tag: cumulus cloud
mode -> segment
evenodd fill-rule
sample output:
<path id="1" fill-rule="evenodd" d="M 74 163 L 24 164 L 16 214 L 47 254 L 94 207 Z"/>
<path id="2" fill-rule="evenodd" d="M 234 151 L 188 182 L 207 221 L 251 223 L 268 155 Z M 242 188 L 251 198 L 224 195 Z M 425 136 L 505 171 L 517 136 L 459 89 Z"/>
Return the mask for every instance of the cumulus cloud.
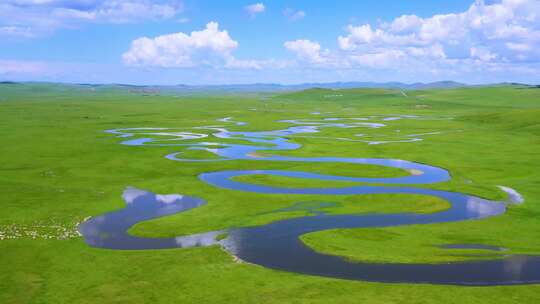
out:
<path id="1" fill-rule="evenodd" d="M 248 14 L 251 18 L 254 18 L 256 15 L 265 11 L 265 5 L 262 3 L 256 3 L 254 4 L 248 5 L 244 7 L 244 9 Z"/>
<path id="2" fill-rule="evenodd" d="M 183 10 L 182 2 L 175 0 L 152 1 L 148 0 L 84 0 L 78 1 L 56 0 L 6 0 L 0 4 L 0 35 L 22 37 L 33 37 L 42 35 L 63 27 L 73 27 L 86 22 L 119 23 L 126 23 L 144 20 L 155 20 L 172 18 Z"/>
<path id="3" fill-rule="evenodd" d="M 538 46 L 540 42 L 540 2 L 535 0 L 504 0 L 500 3 L 486 4 L 482 1 L 475 1 L 466 12 L 435 15 L 424 19 L 414 15 L 404 15 L 374 28 L 367 24 L 355 26 L 350 24 L 347 28 L 348 35 L 338 37 L 339 48 L 344 51 L 365 51 L 377 48 L 402 50 L 407 47 L 431 47 L 438 44 L 442 52 L 455 58 L 463 58 L 467 56 L 484 61 L 489 61 L 498 58 L 503 61 L 513 61 L 523 59 L 536 60 L 540 59 Z"/>
<path id="4" fill-rule="evenodd" d="M 206 63 L 210 63 L 211 60 L 223 60 L 231 57 L 232 51 L 238 47 L 238 43 L 231 38 L 226 30 L 219 30 L 219 24 L 215 22 L 211 22 L 206 25 L 206 28 L 200 31 L 194 31 L 189 35 L 181 32 L 159 36 L 154 38 L 142 37 L 133 41 L 130 48 L 122 57 L 124 62 L 129 65 L 139 65 L 169 67 L 188 67 Z"/>
<path id="5" fill-rule="evenodd" d="M 482 71 L 487 72 L 518 71 L 525 73 L 538 72 L 537 68 L 540 63 L 540 0 L 503 0 L 499 2 L 487 4 L 483 1 L 477 0 L 464 12 L 434 15 L 429 17 L 421 17 L 414 15 L 403 15 L 388 22 L 381 23 L 376 26 L 369 24 L 349 25 L 345 28 L 346 34 L 337 37 L 337 49 L 321 51 L 320 43 L 307 40 L 288 41 L 283 45 L 312 67 L 323 68 L 391 69 L 398 71 L 415 71 L 422 70 L 435 75 L 461 75 Z"/>
<path id="6" fill-rule="evenodd" d="M 237 69 L 260 69 L 268 67 L 279 67 L 281 64 L 273 60 L 243 60 L 235 58 L 233 54 L 234 50 L 238 47 L 238 42 L 232 39 L 226 30 L 220 30 L 218 22 L 209 22 L 203 30 L 191 32 L 189 35 L 181 32 L 158 36 L 153 38 L 143 37 L 137 39 L 133 41 L 129 50 L 122 55 L 123 62 L 127 65 L 134 66 L 143 66 L 173 68 L 185 68 L 199 66 L 215 67 Z"/>
<path id="7" fill-rule="evenodd" d="M 483 61 L 491 61 L 497 58 L 497 55 L 492 53 L 488 48 L 478 47 L 471 47 L 470 50 L 470 57 L 474 59 L 477 59 Z"/>
<path id="8" fill-rule="evenodd" d="M 288 20 L 292 22 L 300 20 L 304 18 L 305 18 L 306 14 L 304 11 L 300 10 L 295 10 L 291 8 L 286 8 L 283 12 L 283 14 Z"/>
<path id="9" fill-rule="evenodd" d="M 321 63 L 325 61 L 324 56 L 321 52 L 321 47 L 319 43 L 304 39 L 299 39 L 301 40 L 290 41 L 284 42 L 284 47 L 290 51 L 294 52 L 298 57 L 304 60 L 314 63 Z"/>

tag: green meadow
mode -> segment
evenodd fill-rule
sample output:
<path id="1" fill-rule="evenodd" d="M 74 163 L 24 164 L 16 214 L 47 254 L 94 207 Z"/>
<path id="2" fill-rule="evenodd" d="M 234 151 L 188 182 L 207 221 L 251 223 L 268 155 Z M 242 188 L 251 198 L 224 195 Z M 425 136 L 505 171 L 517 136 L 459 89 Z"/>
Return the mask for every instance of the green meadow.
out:
<path id="1" fill-rule="evenodd" d="M 27 83 L 23 84 L 0 84 L 0 203 L 0 303 L 385 303 L 540 303 L 540 285 L 473 287 L 421 284 L 390 284 L 333 279 L 279 271 L 236 261 L 218 246 L 202 248 L 155 250 L 111 250 L 88 247 L 76 231 L 76 225 L 87 218 L 123 208 L 122 192 L 128 185 L 162 194 L 177 193 L 204 198 L 208 205 L 185 212 L 137 224 L 129 232 L 137 236 L 170 237 L 230 228 L 260 225 L 281 219 L 312 215 L 313 211 L 307 207 L 274 213 L 300 202 L 333 202 L 320 208 L 330 214 L 364 213 L 437 212 L 448 208 L 448 202 L 421 195 L 388 194 L 339 196 L 260 194 L 216 188 L 199 180 L 198 174 L 223 170 L 289 170 L 358 177 L 390 177 L 411 174 L 397 169 L 366 165 L 236 160 L 217 162 L 173 162 L 163 156 L 183 150 L 178 147 L 139 147 L 120 145 L 121 139 L 103 131 L 110 129 L 144 127 L 176 128 L 194 132 L 194 126 L 225 125 L 229 130 L 260 131 L 288 128 L 291 124 L 277 121 L 287 119 L 354 118 L 375 115 L 416 115 L 422 118 L 385 121 L 385 128 L 325 128 L 311 137 L 291 136 L 290 140 L 303 145 L 300 149 L 288 151 L 262 151 L 261 154 L 306 157 L 323 156 L 402 159 L 445 168 L 451 173 L 451 181 L 415 186 L 425 188 L 457 191 L 496 200 L 506 200 L 506 195 L 497 185 L 512 187 L 524 196 L 524 204 L 510 206 L 504 215 L 475 221 L 370 229 L 327 230 L 303 235 L 301 240 L 317 251 L 340 256 L 353 261 L 419 263 L 438 263 L 483 258 L 500 258 L 508 254 L 540 254 L 540 88 L 516 85 L 413 91 L 377 89 L 356 89 L 338 90 L 312 89 L 300 92 L 178 96 L 171 93 L 160 95 L 141 95 L 123 87 Z M 262 175 L 237 177 L 249 183 L 290 187 L 349 187 L 352 182 L 324 181 Z M 400 140 L 406 134 L 432 133 L 441 133 L 422 136 L 422 141 L 371 145 L 360 141 L 338 141 L 333 138 L 381 140 Z M 505 247 L 505 251 L 442 249 L 441 245 L 468 243 Z M 185 151 L 185 157 L 208 158 L 212 154 L 199 151 Z M 233 121 L 248 122 L 244 127 L 215 120 L 231 116 Z M 227 143 L 241 143 L 241 139 L 200 139 L 191 141 L 217 141 Z"/>

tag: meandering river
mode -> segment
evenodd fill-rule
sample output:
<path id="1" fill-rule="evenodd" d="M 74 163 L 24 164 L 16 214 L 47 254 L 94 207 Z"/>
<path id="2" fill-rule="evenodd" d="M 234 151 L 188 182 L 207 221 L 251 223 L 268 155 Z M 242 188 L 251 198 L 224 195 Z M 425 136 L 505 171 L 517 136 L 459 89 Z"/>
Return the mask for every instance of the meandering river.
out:
<path id="1" fill-rule="evenodd" d="M 316 252 L 300 241 L 299 237 L 304 234 L 330 229 L 377 227 L 390 227 L 418 224 L 431 224 L 480 219 L 504 214 L 509 203 L 522 203 L 522 198 L 515 190 L 505 187 L 499 187 L 510 195 L 508 201 L 502 202 L 488 200 L 468 194 L 422 188 L 410 185 L 430 184 L 448 181 L 451 177 L 447 170 L 425 164 L 395 159 L 325 157 L 288 157 L 276 155 L 264 156 L 257 152 L 286 151 L 302 147 L 290 139 L 297 135 L 318 133 L 321 128 L 380 128 L 386 126 L 384 122 L 401 119 L 418 119 L 414 116 L 381 116 L 378 122 L 365 122 L 363 118 L 353 119 L 327 118 L 314 121 L 289 120 L 285 122 L 293 125 L 285 129 L 260 132 L 229 131 L 225 126 L 208 126 L 194 128 L 190 131 L 164 128 L 137 128 L 108 130 L 107 132 L 124 138 L 123 144 L 141 146 L 177 146 L 189 150 L 200 150 L 213 153 L 216 157 L 205 159 L 184 159 L 181 151 L 166 156 L 169 160 L 185 162 L 240 160 L 365 164 L 397 168 L 411 172 L 408 176 L 383 178 L 351 177 L 282 170 L 233 170 L 203 173 L 199 177 L 201 181 L 219 188 L 259 193 L 303 195 L 307 194 L 330 195 L 353 195 L 395 193 L 429 195 L 448 201 L 452 207 L 443 211 L 427 214 L 412 213 L 331 215 L 323 213 L 302 217 L 276 221 L 266 225 L 217 231 L 173 238 L 147 238 L 131 236 L 126 231 L 136 223 L 193 209 L 205 204 L 204 199 L 176 194 L 163 195 L 133 188 L 125 189 L 123 196 L 127 206 L 123 209 L 91 218 L 80 225 L 79 229 L 90 246 L 103 248 L 136 250 L 219 245 L 240 260 L 269 268 L 305 274 L 345 279 L 398 283 L 418 283 L 472 285 L 499 285 L 540 283 L 540 256 L 507 255 L 499 259 L 432 264 L 380 263 L 352 262 L 339 257 Z M 364 185 L 330 188 L 294 188 L 269 186 L 237 181 L 235 177 L 256 174 L 293 177 L 308 179 L 374 183 L 378 186 Z M 464 244 L 451 247 L 488 249 L 497 247 L 474 244 Z M 393 142 L 410 142 L 422 140 L 421 134 L 415 134 Z M 234 144 L 212 141 L 210 139 L 240 139 L 246 144 Z M 218 121 L 243 126 L 242 122 L 233 121 L 231 116 Z M 187 140 L 206 140 L 197 142 Z M 382 143 L 391 141 L 376 141 Z"/>

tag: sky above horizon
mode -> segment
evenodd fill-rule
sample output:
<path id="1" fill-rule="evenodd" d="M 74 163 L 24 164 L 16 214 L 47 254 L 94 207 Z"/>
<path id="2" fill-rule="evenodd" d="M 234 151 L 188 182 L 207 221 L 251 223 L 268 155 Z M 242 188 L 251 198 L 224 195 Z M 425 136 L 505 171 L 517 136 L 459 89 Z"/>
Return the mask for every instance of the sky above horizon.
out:
<path id="1" fill-rule="evenodd" d="M 540 83 L 540 0 L 464 0 L 438 1 L 416 0 L 407 1 L 373 0 L 354 1 L 290 0 L 258 1 L 134 0 L 3 0 L 0 4 L 0 80 L 92 83 L 173 84 L 295 83 L 344 81 L 401 82 L 428 82 L 451 80 L 474 84 L 502 82 Z"/>

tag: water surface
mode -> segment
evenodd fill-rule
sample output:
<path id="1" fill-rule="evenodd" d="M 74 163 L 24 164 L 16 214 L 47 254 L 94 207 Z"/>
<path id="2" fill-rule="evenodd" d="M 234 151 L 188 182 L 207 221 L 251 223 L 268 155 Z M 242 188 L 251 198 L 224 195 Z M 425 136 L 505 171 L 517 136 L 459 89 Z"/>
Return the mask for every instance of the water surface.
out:
<path id="1" fill-rule="evenodd" d="M 323 195 L 410 194 L 438 197 L 450 203 L 450 209 L 428 214 L 413 213 L 328 215 L 318 209 L 335 205 L 331 202 L 298 203 L 288 208 L 276 209 L 278 213 L 305 209 L 312 215 L 277 221 L 266 225 L 215 231 L 171 238 L 145 238 L 132 236 L 126 231 L 136 223 L 197 208 L 205 204 L 203 199 L 175 194 L 161 195 L 133 188 L 126 189 L 123 196 L 127 206 L 123 209 L 92 218 L 80 225 L 80 230 L 88 244 L 95 247 L 117 249 L 156 249 L 219 245 L 240 260 L 274 269 L 305 274 L 345 279 L 398 283 L 418 283 L 472 285 L 499 285 L 540 283 L 540 256 L 506 255 L 496 259 L 435 264 L 374 263 L 354 262 L 339 257 L 316 252 L 299 240 L 302 235 L 323 230 L 414 225 L 423 225 L 481 219 L 504 214 L 508 204 L 523 203 L 523 197 L 512 188 L 498 186 L 510 196 L 507 202 L 492 201 L 468 194 L 430 189 L 430 184 L 448 181 L 451 177 L 446 169 L 399 159 L 325 157 L 289 157 L 271 153 L 297 149 L 302 146 L 290 140 L 290 136 L 317 133 L 323 128 L 381 128 L 394 121 L 402 119 L 425 119 L 417 116 L 405 115 L 393 115 L 342 119 L 333 117 L 316 120 L 283 120 L 293 126 L 284 129 L 258 132 L 230 131 L 222 126 L 206 126 L 194 128 L 198 132 L 190 132 L 161 128 L 131 128 L 106 131 L 124 139 L 123 144 L 133 146 L 176 146 L 183 149 L 209 152 L 217 155 L 216 159 L 187 159 L 182 157 L 182 150 L 165 156 L 170 160 L 186 162 L 241 160 L 326 163 L 367 164 L 395 168 L 410 172 L 407 176 L 382 178 L 342 176 L 285 170 L 227 170 L 202 173 L 199 177 L 201 181 L 222 189 L 269 194 L 306 195 Z M 308 179 L 357 182 L 357 186 L 329 188 L 295 188 L 261 185 L 236 181 L 235 177 L 260 174 Z M 442 247 L 448 249 L 480 249 L 498 251 L 499 247 L 477 244 L 449 244 Z M 218 121 L 242 126 L 246 123 L 233 121 L 231 116 Z M 246 144 L 231 144 L 221 140 L 226 139 L 244 140 Z M 431 132 L 423 134 L 410 134 L 410 138 L 436 133 Z M 227 238 L 218 240 L 226 232 Z M 197 139 L 209 140 L 192 142 Z"/>

